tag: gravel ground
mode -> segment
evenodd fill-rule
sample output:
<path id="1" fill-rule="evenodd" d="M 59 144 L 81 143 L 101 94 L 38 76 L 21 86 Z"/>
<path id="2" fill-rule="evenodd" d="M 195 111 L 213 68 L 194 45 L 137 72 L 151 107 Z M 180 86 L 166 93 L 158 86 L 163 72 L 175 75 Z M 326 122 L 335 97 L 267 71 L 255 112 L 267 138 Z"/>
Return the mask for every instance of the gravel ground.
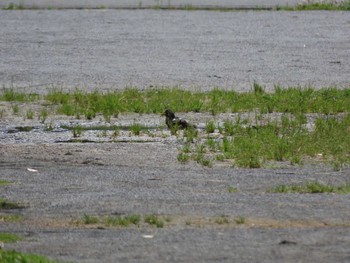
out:
<path id="1" fill-rule="evenodd" d="M 46 92 L 50 88 L 74 88 L 78 86 L 85 89 L 121 89 L 131 85 L 140 88 L 146 88 L 157 85 L 174 86 L 179 85 L 185 88 L 206 90 L 218 87 L 240 91 L 249 91 L 254 81 L 267 86 L 271 90 L 275 84 L 298 86 L 312 85 L 316 87 L 325 87 L 335 85 L 339 87 L 348 87 L 350 67 L 349 33 L 350 13 L 322 11 L 298 12 L 245 11 L 239 12 L 130 10 L 54 10 L 10 11 L 0 10 L 0 23 L 5 26 L 0 27 L 0 85 L 22 87 L 28 92 Z"/>
<path id="2" fill-rule="evenodd" d="M 81 143 L 54 143 L 56 132 L 8 132 L 1 130 L 0 159 L 1 180 L 7 180 L 14 183 L 1 187 L 1 197 L 24 204 L 24 209 L 0 211 L 2 215 L 20 214 L 26 219 L 21 222 L 0 222 L 0 232 L 11 232 L 23 235 L 25 239 L 14 244 L 5 244 L 5 248 L 26 252 L 43 254 L 56 259 L 77 262 L 196 262 L 305 262 L 347 262 L 350 258 L 349 246 L 350 214 L 349 195 L 327 194 L 277 194 L 267 193 L 268 189 L 276 185 L 316 181 L 338 185 L 349 183 L 350 168 L 338 171 L 314 161 L 301 166 L 292 166 L 287 163 L 276 163 L 262 169 L 244 169 L 232 168 L 229 162 L 215 163 L 213 168 L 207 168 L 192 162 L 184 165 L 177 161 L 178 149 L 182 144 L 165 129 L 158 141 L 134 142 L 129 135 L 129 142 Z M 143 215 L 155 214 L 167 219 L 164 229 L 142 224 L 138 227 L 110 227 L 103 225 L 85 225 L 76 221 L 83 219 L 84 214 L 100 216 L 138 214 Z M 159 124 L 162 120 L 160 116 L 150 115 L 143 119 Z M 120 118 L 126 123 L 135 119 L 135 115 L 125 115 Z M 193 121 L 209 117 L 188 114 L 187 117 Z M 2 123 L 3 128 L 16 121 L 7 116 L 7 121 Z M 222 224 L 216 223 L 223 215 L 230 222 Z M 235 219 L 241 217 L 245 219 L 245 224 L 235 224 Z M 31 134 L 38 133 L 43 142 L 39 143 Z M 239 189 L 236 193 L 229 193 L 230 186 Z M 23 119 L 16 124 L 27 124 Z"/>
<path id="3" fill-rule="evenodd" d="M 7 8 L 11 3 L 22 6 L 26 8 L 102 8 L 100 7 L 109 8 L 132 8 L 167 7 L 179 7 L 190 6 L 200 8 L 211 8 L 215 7 L 228 8 L 273 8 L 277 6 L 293 6 L 305 2 L 298 0 L 259 0 L 259 2 L 252 0 L 234 0 L 236 1 L 228 0 L 169 0 L 165 1 L 161 0 L 120 0 L 116 1 L 112 0 L 100 0 L 98 1 L 92 0 L 26 0 L 2 0 L 0 3 L 0 8 Z"/>
<path id="4" fill-rule="evenodd" d="M 337 171 L 316 161 L 306 161 L 304 166 L 292 166 L 287 163 L 274 163 L 263 169 L 244 169 L 232 168 L 229 162 L 215 163 L 213 168 L 207 168 L 192 162 L 182 165 L 177 160 L 179 141 L 162 127 L 163 120 L 158 116 L 124 115 L 113 121 L 117 124 L 127 125 L 142 118 L 151 126 L 156 126 L 156 136 L 132 136 L 122 133 L 124 140 L 105 140 L 95 132 L 83 134 L 88 139 L 101 139 L 104 143 L 56 143 L 72 138 L 72 132 L 60 129 L 60 124 L 99 125 L 100 120 L 89 122 L 50 115 L 46 125 L 53 124 L 54 132 L 44 132 L 45 125 L 38 122 L 8 115 L 9 109 L 0 120 L 0 180 L 7 180 L 13 183 L 0 187 L 0 197 L 18 202 L 25 207 L 17 210 L 1 210 L 0 215 L 21 214 L 25 221 L 17 222 L 0 221 L 0 232 L 17 233 L 25 237 L 23 241 L 5 245 L 5 249 L 44 254 L 54 259 L 77 262 L 335 262 L 350 262 L 350 210 L 349 195 L 327 194 L 270 194 L 266 190 L 276 185 L 312 181 L 340 185 L 349 181 L 350 168 Z M 249 90 L 254 80 L 271 88 L 277 83 L 284 85 L 349 86 L 350 59 L 348 30 L 350 19 L 348 12 L 196 12 L 141 10 L 64 10 L 35 10 L 31 11 L 0 11 L 0 48 L 0 85 L 22 87 L 24 91 L 45 93 L 51 88 L 69 89 L 79 84 L 88 89 L 119 89 L 131 84 L 141 88 L 158 85 L 180 85 L 186 88 L 210 89 L 216 86 L 243 91 Z M 77 223 L 85 214 L 101 216 L 136 214 L 145 215 L 156 214 L 166 218 L 164 228 L 157 228 L 144 224 L 125 228 Z M 202 125 L 210 116 L 189 113 L 186 118 Z M 19 132 L 16 126 L 35 126 L 31 132 Z M 239 217 L 246 219 L 242 225 L 234 221 Z M 238 188 L 237 193 L 229 193 L 229 187 Z M 223 215 L 229 223 L 218 224 Z M 0 109 L 12 106 L 1 102 Z M 25 105 L 18 105 L 21 111 L 26 112 Z"/>

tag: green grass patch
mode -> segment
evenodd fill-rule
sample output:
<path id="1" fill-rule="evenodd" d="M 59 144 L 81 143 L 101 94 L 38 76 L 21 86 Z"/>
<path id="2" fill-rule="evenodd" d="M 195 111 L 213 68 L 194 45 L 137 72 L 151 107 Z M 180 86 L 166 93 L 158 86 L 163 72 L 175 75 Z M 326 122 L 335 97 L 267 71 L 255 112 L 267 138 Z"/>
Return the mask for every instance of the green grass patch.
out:
<path id="1" fill-rule="evenodd" d="M 275 161 L 279 162 L 283 161 L 287 161 L 294 165 L 302 164 L 305 159 L 314 160 L 331 164 L 335 170 L 339 170 L 350 164 L 350 138 L 349 134 L 350 126 L 350 114 L 340 116 L 334 115 L 325 115 L 315 118 L 312 128 L 305 125 L 307 121 L 304 114 L 299 113 L 295 114 L 284 114 L 279 118 L 272 120 L 265 120 L 260 124 L 257 116 L 255 125 L 250 124 L 238 117 L 235 121 L 226 120 L 221 130 L 223 137 L 218 139 L 208 137 L 198 141 L 188 140 L 178 155 L 178 161 L 183 162 L 188 161 L 188 157 L 202 165 L 211 167 L 213 160 L 223 161 L 228 160 L 232 161 L 234 166 L 249 168 L 259 168 L 264 166 L 268 162 Z"/>
<path id="2" fill-rule="evenodd" d="M 0 262 L 3 263 L 15 263 L 13 262 L 20 263 L 57 263 L 58 261 L 51 260 L 43 256 L 32 254 L 28 254 L 19 252 L 12 250 L 13 251 L 4 250 L 0 250 Z"/>
<path id="3" fill-rule="evenodd" d="M 282 184 L 284 185 L 279 185 L 273 188 L 268 190 L 268 192 L 273 193 L 330 193 L 345 194 L 349 194 L 350 192 L 350 184 L 346 184 L 339 186 L 332 185 L 328 184 L 323 184 L 316 181 L 314 182 L 307 182 L 303 184 L 296 184 L 288 185 Z"/>
<path id="4" fill-rule="evenodd" d="M 22 215 L 12 214 L 0 214 L 0 221 L 7 222 L 20 222 L 24 220 L 24 217 Z"/>
<path id="5" fill-rule="evenodd" d="M 23 206 L 19 204 L 9 201 L 5 199 L 0 198 L 0 210 L 11 209 L 18 209 L 23 208 Z"/>
<path id="6" fill-rule="evenodd" d="M 142 127 L 143 126 L 138 123 L 133 123 L 130 128 L 130 129 L 133 135 L 134 134 L 135 136 L 139 136 L 141 132 L 142 128 Z"/>
<path id="7" fill-rule="evenodd" d="M 208 134 L 213 133 L 214 133 L 214 132 L 216 128 L 215 123 L 212 121 L 210 121 L 206 123 L 205 129 Z"/>
<path id="8" fill-rule="evenodd" d="M 5 180 L 1 180 L 0 178 L 0 186 L 4 186 L 10 184 L 10 182 Z"/>
<path id="9" fill-rule="evenodd" d="M 238 224 L 245 224 L 246 222 L 246 218 L 243 216 L 239 216 L 235 218 L 235 223 Z"/>
<path id="10" fill-rule="evenodd" d="M 144 222 L 149 224 L 150 225 L 156 226 L 158 228 L 163 228 L 164 226 L 164 222 L 159 216 L 155 215 L 148 215 L 144 217 Z"/>
<path id="11" fill-rule="evenodd" d="M 181 152 L 177 155 L 177 160 L 182 163 L 187 163 L 190 159 L 191 158 L 189 154 Z"/>
<path id="12" fill-rule="evenodd" d="M 350 1 L 348 0 L 346 1 L 339 1 L 337 2 L 333 1 L 329 1 L 313 2 L 311 1 L 299 4 L 295 6 L 291 7 L 286 6 L 284 7 L 278 7 L 277 10 L 298 11 L 320 10 L 332 10 L 345 11 L 349 11 L 350 9 Z"/>
<path id="13" fill-rule="evenodd" d="M 0 233 L 0 241 L 4 242 L 5 243 L 12 243 L 22 240 L 23 238 L 15 234 L 9 233 Z"/>
<path id="14" fill-rule="evenodd" d="M 41 98 L 49 102 L 58 106 L 58 113 L 65 114 L 71 116 L 85 116 L 88 120 L 99 114 L 103 114 L 106 119 L 124 112 L 147 113 L 163 113 L 166 108 L 170 108 L 175 112 L 211 112 L 213 115 L 221 112 L 245 112 L 257 110 L 262 113 L 272 112 L 307 113 L 315 112 L 319 113 L 332 114 L 340 112 L 348 112 L 350 109 L 350 89 L 325 88 L 317 90 L 310 87 L 303 88 L 299 87 L 284 88 L 276 85 L 274 92 L 269 93 L 260 85 L 254 82 L 252 91 L 240 93 L 221 89 L 214 89 L 208 92 L 193 91 L 189 91 L 178 88 L 158 88 L 141 91 L 135 88 L 128 88 L 124 90 L 104 93 L 99 91 L 87 92 L 78 89 L 73 92 L 68 93 L 60 91 L 52 91 Z M 0 97 L 0 100 L 13 101 L 32 101 L 40 97 L 36 95 L 18 93 L 10 89 L 5 91 Z M 213 127 L 208 127 L 209 132 Z"/>
<path id="15" fill-rule="evenodd" d="M 87 215 L 89 214 L 84 214 L 83 219 L 83 223 L 86 224 L 98 224 L 100 221 L 99 217 L 95 216 Z"/>
<path id="16" fill-rule="evenodd" d="M 221 225 L 225 224 L 229 224 L 230 222 L 228 217 L 224 215 L 221 216 L 215 219 L 215 223 Z"/>
<path id="17" fill-rule="evenodd" d="M 244 127 L 240 122 L 230 123 L 225 126 L 224 133 L 233 137 L 224 137 L 219 147 L 226 159 L 233 159 L 235 166 L 251 168 L 260 168 L 267 160 L 282 161 L 289 161 L 292 163 L 300 163 L 303 157 L 307 156 L 314 157 L 321 154 L 323 159 L 339 166 L 342 166 L 350 163 L 350 138 L 349 134 L 350 120 L 350 113 L 344 118 L 340 120 L 334 117 L 320 118 L 316 120 L 314 130 L 310 131 L 305 128 L 304 121 L 299 118 L 292 120 L 287 116 L 283 116 L 281 122 L 271 121 L 265 125 L 261 126 Z"/>
<path id="18" fill-rule="evenodd" d="M 111 226 L 118 226 L 127 227 L 130 225 L 139 225 L 139 224 L 141 220 L 141 216 L 136 214 L 134 215 L 116 216 L 111 216 L 107 218 L 107 224 Z"/>
<path id="19" fill-rule="evenodd" d="M 237 187 L 230 186 L 229 188 L 228 186 L 228 192 L 230 193 L 234 193 L 238 192 L 238 191 Z"/>

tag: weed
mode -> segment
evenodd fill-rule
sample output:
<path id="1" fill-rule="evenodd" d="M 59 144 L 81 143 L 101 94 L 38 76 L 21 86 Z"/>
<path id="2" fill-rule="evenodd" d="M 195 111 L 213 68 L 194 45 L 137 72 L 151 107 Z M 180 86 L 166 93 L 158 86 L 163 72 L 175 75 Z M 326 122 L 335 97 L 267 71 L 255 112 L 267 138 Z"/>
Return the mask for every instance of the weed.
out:
<path id="1" fill-rule="evenodd" d="M 135 136 L 139 136 L 141 132 L 142 128 L 142 126 L 141 125 L 137 123 L 133 123 L 130 128 L 130 129 L 133 135 L 134 134 Z"/>
<path id="2" fill-rule="evenodd" d="M 288 160 L 293 164 L 301 164 L 303 156 L 315 156 L 321 153 L 325 160 L 329 160 L 335 166 L 340 168 L 346 164 L 350 163 L 350 157 L 346 149 L 350 149 L 350 139 L 348 135 L 348 128 L 350 125 L 350 114 L 341 119 L 337 119 L 333 117 L 323 118 L 318 118 L 315 122 L 315 129 L 309 132 L 303 125 L 305 116 L 299 115 L 293 121 L 293 116 L 282 115 L 281 124 L 279 124 L 275 121 L 271 121 L 261 126 L 247 127 L 239 126 L 237 120 L 235 123 L 227 121 L 225 123 L 225 132 L 227 135 L 234 134 L 233 138 L 225 136 L 220 143 L 218 148 L 226 159 L 233 159 L 235 165 L 240 167 L 257 168 L 261 167 L 267 160 L 283 161 Z"/>
<path id="3" fill-rule="evenodd" d="M 20 215 L 12 214 L 8 215 L 8 214 L 4 215 L 0 215 L 0 221 L 7 222 L 19 222 L 24 220 L 24 217 Z"/>
<path id="4" fill-rule="evenodd" d="M 235 218 L 235 223 L 238 224 L 244 224 L 246 222 L 246 218 L 242 216 L 239 216 Z"/>
<path id="5" fill-rule="evenodd" d="M 316 181 L 314 182 L 306 182 L 305 184 L 301 185 L 293 184 L 295 185 L 279 185 L 273 188 L 268 190 L 268 192 L 273 193 L 331 193 L 346 194 L 350 193 L 350 184 L 345 184 L 340 186 L 336 186 L 328 184 L 322 184 Z"/>
<path id="6" fill-rule="evenodd" d="M 22 240 L 23 238 L 15 234 L 9 233 L 1 233 L 0 231 L 0 241 L 7 243 L 12 243 Z"/>
<path id="7" fill-rule="evenodd" d="M 103 137 L 107 137 L 107 130 L 103 130 L 101 136 Z"/>
<path id="8" fill-rule="evenodd" d="M 213 166 L 212 162 L 209 158 L 205 157 L 203 153 L 199 152 L 195 153 L 197 154 L 192 155 L 193 160 L 194 160 L 198 163 L 204 166 L 211 167 Z"/>
<path id="9" fill-rule="evenodd" d="M 350 89 L 325 88 L 316 90 L 310 87 L 303 88 L 299 87 L 282 88 L 276 85 L 274 93 L 266 93 L 265 88 L 257 83 L 253 83 L 253 91 L 240 93 L 218 89 L 214 89 L 209 92 L 192 92 L 175 88 L 161 89 L 157 88 L 144 91 L 140 91 L 134 88 L 127 88 L 124 90 L 105 93 L 96 92 L 84 92 L 78 89 L 72 93 L 64 93 L 61 91 L 53 91 L 43 97 L 48 101 L 59 106 L 59 112 L 69 115 L 84 115 L 89 119 L 94 117 L 98 113 L 102 113 L 108 121 L 113 116 L 123 112 L 150 113 L 160 113 L 164 111 L 164 101 L 167 101 L 167 107 L 172 108 L 175 112 L 180 111 L 184 112 L 193 111 L 207 111 L 213 114 L 229 111 L 233 112 L 252 111 L 257 110 L 261 112 L 270 112 L 275 111 L 295 114 L 299 112 L 303 113 L 318 112 L 328 114 L 340 112 L 345 112 L 350 110 Z M 39 95 L 18 93 L 11 89 L 3 92 L 0 99 L 10 101 L 32 101 L 38 99 Z"/>
<path id="10" fill-rule="evenodd" d="M 13 202 L 11 202 L 7 200 L 0 198 L 0 210 L 3 209 L 18 209 L 23 208 L 23 206 Z"/>
<path id="11" fill-rule="evenodd" d="M 34 112 L 32 110 L 28 110 L 26 114 L 27 119 L 33 119 L 34 117 Z"/>
<path id="12" fill-rule="evenodd" d="M 54 261 L 47 258 L 43 256 L 32 254 L 28 254 L 19 252 L 12 250 L 0 250 L 0 262 L 5 263 L 9 263 L 18 262 L 22 263 L 27 262 L 31 262 L 50 263 L 57 263 L 57 261 Z"/>
<path id="13" fill-rule="evenodd" d="M 9 3 L 5 9 L 6 10 L 23 10 L 24 8 L 23 4 L 20 4 L 18 5 L 14 3 Z"/>
<path id="14" fill-rule="evenodd" d="M 253 86 L 253 90 L 255 94 L 260 95 L 265 93 L 265 88 L 257 83 L 257 82 L 254 81 Z"/>
<path id="15" fill-rule="evenodd" d="M 228 188 L 228 192 L 231 193 L 235 193 L 239 190 L 235 187 L 231 186 L 229 187 Z"/>
<path id="16" fill-rule="evenodd" d="M 229 220 L 227 216 L 223 215 L 220 217 L 215 219 L 215 223 L 222 225 L 223 224 L 229 224 Z"/>
<path id="17" fill-rule="evenodd" d="M 210 133 L 214 133 L 216 128 L 215 123 L 212 121 L 210 121 L 206 123 L 205 129 L 208 134 Z"/>
<path id="18" fill-rule="evenodd" d="M 162 228 L 164 227 L 164 223 L 163 220 L 156 215 L 148 215 L 144 217 L 144 222 L 150 224 L 148 225 L 153 225 L 157 227 L 158 228 Z"/>
<path id="19" fill-rule="evenodd" d="M 53 131 L 54 130 L 54 126 L 52 122 L 50 122 L 50 123 L 45 125 L 45 131 Z"/>
<path id="20" fill-rule="evenodd" d="M 120 129 L 121 128 L 117 127 L 115 129 L 114 127 L 113 137 L 118 137 L 120 134 Z"/>
<path id="21" fill-rule="evenodd" d="M 0 112 L 0 119 L 2 119 L 5 115 L 5 111 L 6 113 L 5 109 L 1 109 Z"/>
<path id="22" fill-rule="evenodd" d="M 194 139 L 198 138 L 198 130 L 194 128 L 188 128 L 184 130 L 184 137 L 187 138 L 187 142 L 192 143 L 194 142 Z"/>
<path id="23" fill-rule="evenodd" d="M 223 154 L 219 154 L 215 156 L 215 159 L 218 161 L 224 161 L 225 160 L 225 156 Z"/>
<path id="24" fill-rule="evenodd" d="M 141 216 L 139 215 L 128 215 L 124 216 L 111 216 L 107 218 L 107 224 L 113 226 L 120 226 L 127 227 L 132 224 L 135 225 L 139 225 L 139 224 L 141 220 Z"/>
<path id="25" fill-rule="evenodd" d="M 190 220 L 186 220 L 185 223 L 188 227 L 189 226 L 192 224 L 192 221 Z"/>
<path id="26" fill-rule="evenodd" d="M 0 180 L 0 186 L 2 186 L 10 184 L 10 182 L 5 180 Z"/>
<path id="27" fill-rule="evenodd" d="M 204 158 L 202 159 L 198 162 L 204 166 L 210 167 L 210 169 L 213 165 L 212 161 L 208 158 Z"/>
<path id="28" fill-rule="evenodd" d="M 210 138 L 208 138 L 206 142 L 206 143 L 208 146 L 211 152 L 216 152 L 218 148 L 218 144 L 214 139 Z"/>
<path id="29" fill-rule="evenodd" d="M 76 138 L 81 136 L 83 132 L 83 130 L 82 126 L 78 124 L 79 125 L 77 125 L 72 129 L 73 137 Z"/>
<path id="30" fill-rule="evenodd" d="M 19 106 L 16 104 L 12 106 L 12 110 L 14 115 L 18 115 L 19 113 Z"/>
<path id="31" fill-rule="evenodd" d="M 100 222 L 99 218 L 98 217 L 85 214 L 84 213 L 83 219 L 83 223 L 86 224 L 96 224 Z"/>
<path id="32" fill-rule="evenodd" d="M 185 143 L 182 150 L 184 153 L 190 153 L 191 151 L 191 147 L 190 143 Z"/>
<path id="33" fill-rule="evenodd" d="M 39 117 L 40 122 L 43 123 L 45 122 L 48 116 L 48 111 L 46 109 L 42 109 L 40 112 Z"/>
<path id="34" fill-rule="evenodd" d="M 185 153 L 182 153 L 182 152 L 178 154 L 177 159 L 179 162 L 184 163 L 188 162 L 190 159 L 190 155 Z"/>

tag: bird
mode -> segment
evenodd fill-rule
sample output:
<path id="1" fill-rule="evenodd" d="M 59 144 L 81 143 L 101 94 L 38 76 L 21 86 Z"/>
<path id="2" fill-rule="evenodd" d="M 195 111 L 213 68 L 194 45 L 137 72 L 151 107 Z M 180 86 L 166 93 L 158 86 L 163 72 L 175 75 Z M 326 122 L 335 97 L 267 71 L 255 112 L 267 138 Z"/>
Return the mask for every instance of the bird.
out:
<path id="1" fill-rule="evenodd" d="M 187 122 L 186 120 L 180 118 L 175 116 L 174 112 L 169 109 L 166 109 L 164 113 L 165 117 L 166 115 L 166 119 L 165 121 L 168 128 L 173 131 L 173 130 L 177 131 L 175 130 L 179 129 L 196 128 L 196 126 Z"/>

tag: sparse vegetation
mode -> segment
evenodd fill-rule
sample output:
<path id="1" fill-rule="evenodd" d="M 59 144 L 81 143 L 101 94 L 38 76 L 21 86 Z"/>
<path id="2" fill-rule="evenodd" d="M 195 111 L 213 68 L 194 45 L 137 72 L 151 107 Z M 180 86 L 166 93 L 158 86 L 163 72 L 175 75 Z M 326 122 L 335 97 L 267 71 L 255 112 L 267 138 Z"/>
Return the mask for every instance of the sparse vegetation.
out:
<path id="1" fill-rule="evenodd" d="M 19 222 L 24 220 L 24 217 L 20 215 L 14 214 L 7 214 L 1 215 L 0 213 L 0 221 L 7 222 Z"/>
<path id="2" fill-rule="evenodd" d="M 118 226 L 127 227 L 132 224 L 135 225 L 139 225 L 139 224 L 141 220 L 141 216 L 139 215 L 128 215 L 124 216 L 111 216 L 107 218 L 107 224 L 111 226 Z"/>
<path id="3" fill-rule="evenodd" d="M 1 180 L 0 178 L 0 186 L 2 186 L 10 184 L 11 183 L 5 180 Z"/>
<path id="4" fill-rule="evenodd" d="M 237 187 L 230 186 L 229 188 L 228 186 L 228 192 L 231 193 L 236 193 L 238 191 Z"/>
<path id="5" fill-rule="evenodd" d="M 19 113 L 19 106 L 16 104 L 12 106 L 12 110 L 14 115 L 18 115 Z"/>
<path id="6" fill-rule="evenodd" d="M 215 132 L 216 127 L 214 122 L 212 121 L 210 121 L 206 123 L 206 125 L 205 129 L 208 134 L 211 133 Z"/>
<path id="7" fill-rule="evenodd" d="M 178 161 L 182 163 L 185 163 L 189 161 L 190 159 L 190 155 L 186 153 L 180 152 L 177 157 Z"/>
<path id="8" fill-rule="evenodd" d="M 48 116 L 48 112 L 45 108 L 41 110 L 39 115 L 39 119 L 41 123 L 45 123 L 46 120 Z"/>
<path id="9" fill-rule="evenodd" d="M 5 199 L 0 198 L 0 210 L 2 209 L 6 210 L 4 209 L 18 209 L 23 208 L 23 206 L 17 203 L 9 201 Z"/>
<path id="10" fill-rule="evenodd" d="M 3 92 L 0 99 L 14 102 L 19 101 L 26 102 L 41 98 L 54 105 L 58 112 L 70 115 L 82 115 L 88 118 L 101 114 L 111 117 L 123 112 L 152 113 L 164 113 L 164 101 L 167 101 L 167 106 L 176 112 L 201 111 L 216 113 L 227 112 L 237 112 L 235 120 L 228 119 L 221 125 L 216 126 L 213 121 L 208 121 L 205 128 L 208 137 L 203 139 L 198 129 L 187 129 L 177 135 L 183 134 L 185 146 L 178 156 L 179 162 L 186 162 L 190 158 L 203 165 L 212 166 L 214 160 L 224 161 L 229 159 L 235 167 L 259 168 L 263 166 L 269 161 L 288 161 L 292 164 L 301 164 L 308 157 L 323 156 L 317 160 L 331 163 L 336 170 L 340 170 L 346 165 L 350 163 L 350 155 L 348 150 L 350 146 L 348 133 L 350 122 L 350 89 L 325 88 L 317 90 L 310 87 L 284 88 L 276 86 L 274 92 L 268 93 L 263 86 L 253 83 L 252 91 L 243 93 L 218 89 L 207 92 L 193 92 L 176 88 L 158 88 L 142 91 L 132 88 L 119 91 L 103 93 L 97 91 L 88 93 L 77 89 L 71 93 L 64 93 L 60 91 L 53 91 L 42 97 L 31 94 L 25 94 L 17 93 L 10 89 Z M 313 126 L 306 126 L 308 113 L 314 113 L 319 115 Z M 143 128 L 140 124 L 135 123 L 129 128 L 134 135 L 140 135 Z M 83 129 L 98 129 L 98 127 L 82 128 L 78 127 L 72 127 L 74 137 L 80 136 Z M 283 113 L 282 117 L 268 119 L 266 114 L 274 112 Z M 255 121 L 242 116 L 241 112 L 255 113 Z M 104 126 L 101 130 L 115 130 L 115 126 Z M 220 137 L 211 134 L 216 128 L 221 133 Z M 40 118 L 45 122 L 46 115 Z M 101 134 L 107 135 L 107 131 Z"/>
<path id="11" fill-rule="evenodd" d="M 26 114 L 27 119 L 33 119 L 34 117 L 34 112 L 32 110 L 28 110 Z"/>
<path id="12" fill-rule="evenodd" d="M 130 129 L 133 135 L 134 134 L 136 136 L 140 135 L 142 129 L 142 125 L 139 124 L 139 123 L 135 123 L 131 125 Z"/>
<path id="13" fill-rule="evenodd" d="M 157 227 L 158 228 L 163 228 L 164 226 L 164 222 L 159 216 L 155 215 L 148 215 L 144 217 L 145 224 L 146 223 L 150 224 L 148 225 L 153 225 Z"/>
<path id="14" fill-rule="evenodd" d="M 218 224 L 222 225 L 223 224 L 229 224 L 229 218 L 227 216 L 223 215 L 215 219 L 215 223 Z"/>
<path id="15" fill-rule="evenodd" d="M 235 218 L 235 223 L 238 224 L 245 224 L 246 220 L 247 219 L 243 216 L 239 216 Z"/>
<path id="16" fill-rule="evenodd" d="M 15 234 L 9 233 L 1 233 L 0 231 L 0 241 L 4 242 L 5 243 L 12 243 L 22 240 L 23 238 Z"/>
<path id="17" fill-rule="evenodd" d="M 332 185 L 328 184 L 323 184 L 316 181 L 312 182 L 307 182 L 303 184 L 281 185 L 279 185 L 273 188 L 268 190 L 268 192 L 273 193 L 329 193 L 346 194 L 350 193 L 350 184 L 346 184 L 339 186 Z"/>
<path id="18" fill-rule="evenodd" d="M 208 92 L 193 92 L 176 88 L 161 88 L 142 91 L 135 88 L 128 88 L 124 90 L 105 93 L 99 92 L 84 92 L 78 89 L 71 93 L 65 93 L 61 91 L 53 91 L 43 97 L 33 94 L 18 93 L 11 89 L 6 90 L 0 96 L 0 100 L 10 101 L 29 102 L 42 98 L 51 103 L 59 106 L 57 111 L 70 116 L 79 114 L 84 116 L 89 119 L 99 113 L 106 115 L 113 116 L 117 115 L 122 112 L 151 113 L 164 113 L 164 101 L 167 101 L 167 107 L 176 112 L 210 112 L 214 113 L 223 112 L 244 112 L 254 111 L 258 109 L 260 113 L 274 112 L 293 113 L 316 113 L 333 114 L 341 112 L 349 112 L 350 106 L 350 89 L 325 88 L 317 90 L 310 87 L 303 88 L 299 87 L 282 88 L 281 86 L 276 86 L 274 92 L 270 93 L 266 92 L 264 87 L 254 82 L 252 92 L 245 92 L 241 93 L 219 89 L 214 89 Z"/>
<path id="19" fill-rule="evenodd" d="M 100 222 L 99 218 L 97 216 L 93 216 L 86 214 L 84 214 L 83 219 L 83 223 L 86 224 L 96 224 Z"/>
<path id="20" fill-rule="evenodd" d="M 72 131 L 74 139 L 75 138 L 80 137 L 82 135 L 83 131 L 83 129 L 81 125 L 75 125 L 77 126 L 73 127 Z"/>
<path id="21" fill-rule="evenodd" d="M 54 261 L 47 258 L 43 256 L 31 254 L 22 253 L 12 250 L 11 251 L 5 250 L 0 250 L 0 262 L 5 263 L 14 263 L 12 262 L 21 263 L 57 263 L 57 261 Z"/>

